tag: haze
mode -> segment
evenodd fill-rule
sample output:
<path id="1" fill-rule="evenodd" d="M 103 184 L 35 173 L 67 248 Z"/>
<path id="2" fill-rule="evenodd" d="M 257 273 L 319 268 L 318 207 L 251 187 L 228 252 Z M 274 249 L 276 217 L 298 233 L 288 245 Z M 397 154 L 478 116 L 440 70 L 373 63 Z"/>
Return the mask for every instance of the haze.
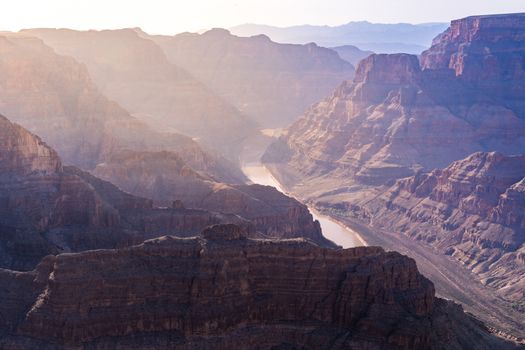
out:
<path id="1" fill-rule="evenodd" d="M 387 0 L 365 1 L 343 0 L 312 0 L 297 6 L 297 1 L 287 0 L 268 0 L 264 1 L 248 0 L 204 0 L 182 1 L 151 0 L 147 1 L 101 0 L 47 0 L 18 0 L 4 2 L 0 16 L 1 30 L 18 30 L 23 28 L 46 27 L 65 27 L 77 29 L 108 29 L 139 26 L 152 33 L 171 34 L 186 31 L 194 31 L 215 27 L 228 27 L 244 23 L 256 23 L 283 26 L 303 24 L 316 24 L 337 25 L 352 21 L 366 20 L 371 22 L 392 23 L 404 22 L 411 23 L 436 22 L 447 22 L 453 19 L 475 14 L 519 12 L 525 11 L 525 6 L 523 0 L 496 1 L 492 0 L 446 0 L 430 2 L 417 0 L 405 0 L 395 1 Z"/>

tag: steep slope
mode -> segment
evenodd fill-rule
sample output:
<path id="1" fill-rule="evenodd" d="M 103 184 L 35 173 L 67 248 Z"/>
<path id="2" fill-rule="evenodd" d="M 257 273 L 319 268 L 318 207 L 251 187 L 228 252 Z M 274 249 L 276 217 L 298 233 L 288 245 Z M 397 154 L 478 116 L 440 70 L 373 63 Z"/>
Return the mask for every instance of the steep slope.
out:
<path id="1" fill-rule="evenodd" d="M 255 124 L 238 110 L 212 92 L 186 71 L 169 62 L 163 52 L 153 41 L 140 37 L 133 29 L 94 31 L 76 31 L 64 29 L 33 29 L 22 32 L 28 35 L 39 37 L 59 53 L 71 56 L 85 64 L 99 89 L 107 96 L 120 104 L 138 118 L 159 129 L 179 132 L 199 139 L 199 141 L 220 151 L 231 159 L 236 160 L 241 142 L 255 130 Z"/>
<path id="2" fill-rule="evenodd" d="M 123 192 L 111 184 L 96 178 L 74 167 L 63 167 L 57 153 L 37 137 L 21 127 L 0 116 L 0 267 L 24 270 L 31 269 L 46 255 L 64 252 L 103 248 L 112 248 L 139 243 L 145 239 L 159 236 L 168 233 L 180 235 L 195 235 L 208 225 L 224 222 L 234 222 L 250 228 L 252 234 L 256 234 L 253 224 L 235 215 L 222 214 L 201 210 L 178 208 L 155 209 L 151 200 L 133 196 Z"/>
<path id="3" fill-rule="evenodd" d="M 512 109 L 518 114 L 522 116 L 525 109 L 525 102 L 523 98 L 525 94 L 525 72 L 524 68 L 525 50 L 525 13 L 520 14 L 504 15 L 474 16 L 452 22 L 450 28 L 434 39 L 432 48 L 422 53 L 421 60 L 422 69 L 435 71 L 446 70 L 453 70 L 458 80 L 478 93 L 486 94 L 500 103 Z"/>
<path id="4" fill-rule="evenodd" d="M 422 55 L 423 69 L 421 70 L 417 57 L 403 54 L 391 55 L 372 55 L 360 63 L 353 81 L 342 84 L 332 96 L 312 107 L 303 118 L 289 128 L 287 136 L 267 152 L 266 161 L 287 163 L 282 172 L 287 174 L 289 184 L 312 179 L 316 186 L 316 195 L 354 185 L 380 185 L 394 179 L 411 175 L 420 169 L 442 168 L 477 151 L 497 151 L 507 154 L 525 153 L 525 107 L 522 100 L 525 95 L 524 55 L 525 41 L 525 16 L 519 14 L 503 16 L 469 18 L 454 22 L 450 30 L 436 39 L 435 45 Z M 451 54 L 450 47 L 444 44 L 449 33 L 469 31 L 472 26 L 479 29 L 476 35 L 459 35 L 455 40 L 465 39 L 458 53 Z M 455 70 L 431 64 L 448 59 L 459 59 L 462 65 Z"/>
<path id="5" fill-rule="evenodd" d="M 213 89 L 218 94 L 258 122 L 262 128 L 286 127 L 300 116 L 308 106 L 327 94 L 342 81 L 352 77 L 354 69 L 352 65 L 338 57 L 334 51 L 313 44 L 303 45 L 288 45 L 275 43 L 263 35 L 247 38 L 243 38 L 232 35 L 225 29 L 214 29 L 200 35 L 185 33 L 173 36 L 148 36 L 163 48 L 171 62 L 186 69 Z"/>
<path id="6" fill-rule="evenodd" d="M 437 288 L 451 298 L 464 301 L 471 312 L 476 312 L 494 325 L 506 328 L 523 337 L 522 277 L 523 269 L 523 231 L 520 222 L 523 159 L 512 157 L 500 173 L 475 172 L 479 164 L 493 164 L 498 169 L 511 155 L 525 155 L 525 65 L 525 16 L 521 14 L 471 17 L 453 22 L 450 29 L 436 38 L 432 47 L 422 55 L 421 64 L 415 56 L 403 54 L 389 55 L 372 55 L 359 64 L 354 81 L 344 83 L 329 97 L 311 108 L 304 117 L 289 128 L 281 139 L 267 150 L 264 159 L 277 177 L 295 194 L 312 202 L 318 209 L 360 229 L 365 239 L 389 248 L 412 252 L 426 273 L 434 269 Z M 432 173 L 433 169 L 447 168 L 458 167 L 457 175 L 452 169 Z M 462 279 L 467 279 L 470 286 L 462 287 Z M 442 271 L 435 272 L 436 262 Z M 483 306 L 476 304 L 481 297 Z"/>
<path id="7" fill-rule="evenodd" d="M 161 206 L 169 206 L 176 201 L 185 207 L 202 209 L 233 214 L 237 215 L 252 222 L 255 226 L 256 230 L 266 237 L 278 238 L 283 237 L 306 237 L 319 244 L 332 246 L 332 243 L 323 238 L 319 224 L 314 221 L 307 207 L 296 200 L 281 193 L 272 187 L 255 185 L 231 185 L 219 182 L 196 172 L 186 165 L 182 159 L 175 154 L 167 152 L 125 152 L 113 156 L 108 162 L 101 164 L 94 170 L 94 174 L 105 180 L 115 184 L 120 188 L 135 195 L 153 199 L 155 204 Z"/>
<path id="8" fill-rule="evenodd" d="M 244 36 L 251 36 L 261 34 L 267 35 L 275 42 L 303 44 L 314 42 L 321 46 L 330 47 L 349 45 L 353 45 L 365 50 L 369 50 L 379 53 L 397 53 L 402 52 L 414 54 L 419 54 L 429 46 L 433 38 L 447 28 L 447 23 L 431 23 L 414 25 L 405 23 L 391 24 L 373 23 L 363 21 L 359 22 L 351 22 L 337 26 L 325 26 L 307 25 L 287 27 L 276 27 L 253 24 L 247 24 L 229 28 L 235 35 Z"/>
<path id="9" fill-rule="evenodd" d="M 379 248 L 358 248 L 346 250 L 324 249 L 301 240 L 281 241 L 260 241 L 248 239 L 239 227 L 227 225 L 209 228 L 200 235 L 204 238 L 183 239 L 167 237 L 145 242 L 141 245 L 119 250 L 105 250 L 48 257 L 32 272 L 22 273 L 0 270 L 0 281 L 11 288 L 1 290 L 0 294 L 5 302 L 1 304 L 0 346 L 7 349 L 22 348 L 59 349 L 77 347 L 95 349 L 119 348 L 192 349 L 297 349 L 341 349 L 356 348 L 379 349 L 504 349 L 508 346 L 494 337 L 480 324 L 449 302 L 435 298 L 432 283 L 419 274 L 414 261 L 394 252 L 386 253 Z M 10 290 L 20 290 L 15 296 Z"/>
<path id="10" fill-rule="evenodd" d="M 467 158 L 453 163 L 445 169 L 438 169 L 428 173 L 421 173 L 398 182 L 375 199 L 366 201 L 361 209 L 368 217 L 372 217 L 375 226 L 398 231 L 434 247 L 443 253 L 451 256 L 468 267 L 479 276 L 484 283 L 496 289 L 507 298 L 519 302 L 525 298 L 525 285 L 522 277 L 525 273 L 525 195 L 524 191 L 525 165 L 525 156 L 504 156 L 498 153 L 475 153 Z"/>
<path id="11" fill-rule="evenodd" d="M 136 150 L 166 150 L 175 151 L 195 169 L 208 173 L 224 181 L 240 183 L 244 180 L 242 173 L 236 167 L 225 160 L 204 150 L 194 141 L 188 137 L 173 133 L 153 131 L 143 123 L 134 118 L 125 110 L 102 95 L 92 82 L 86 68 L 71 58 L 58 55 L 38 39 L 17 34 L 8 34 L 0 37 L 0 111 L 31 131 L 39 135 L 57 151 L 66 164 L 72 164 L 90 170 L 111 154 L 125 149 Z"/>

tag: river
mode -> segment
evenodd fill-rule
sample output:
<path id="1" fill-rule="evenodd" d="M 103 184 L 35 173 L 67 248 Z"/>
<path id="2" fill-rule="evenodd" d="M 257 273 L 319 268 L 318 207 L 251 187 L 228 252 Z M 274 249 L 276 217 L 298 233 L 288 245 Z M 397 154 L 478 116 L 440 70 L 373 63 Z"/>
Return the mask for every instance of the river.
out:
<path id="1" fill-rule="evenodd" d="M 345 248 L 349 248 L 353 247 L 366 245 L 363 239 L 356 232 L 327 216 L 320 214 L 312 208 L 308 207 L 314 219 L 319 221 L 320 223 L 323 234 L 326 238 Z M 274 187 L 281 192 L 286 193 L 280 184 L 266 167 L 260 163 L 248 163 L 243 165 L 242 169 L 245 174 L 253 183 L 270 186 Z"/>

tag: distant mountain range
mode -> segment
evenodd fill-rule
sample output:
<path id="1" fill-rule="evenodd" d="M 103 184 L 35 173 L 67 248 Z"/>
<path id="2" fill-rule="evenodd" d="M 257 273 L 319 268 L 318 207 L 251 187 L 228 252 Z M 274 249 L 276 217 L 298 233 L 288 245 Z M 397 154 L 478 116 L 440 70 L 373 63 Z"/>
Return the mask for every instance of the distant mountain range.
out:
<path id="1" fill-rule="evenodd" d="M 418 54 L 430 46 L 432 39 L 447 28 L 448 24 L 444 23 L 406 24 L 408 23 L 390 24 L 371 23 L 364 21 L 359 21 L 337 26 L 326 26 L 304 25 L 285 27 L 278 27 L 255 24 L 244 24 L 230 28 L 232 34 L 240 36 L 250 36 L 264 34 L 277 42 L 302 44 L 314 42 L 321 46 L 330 47 L 349 45 L 354 45 L 364 50 L 369 50 L 379 53 L 395 53 L 400 52 Z"/>

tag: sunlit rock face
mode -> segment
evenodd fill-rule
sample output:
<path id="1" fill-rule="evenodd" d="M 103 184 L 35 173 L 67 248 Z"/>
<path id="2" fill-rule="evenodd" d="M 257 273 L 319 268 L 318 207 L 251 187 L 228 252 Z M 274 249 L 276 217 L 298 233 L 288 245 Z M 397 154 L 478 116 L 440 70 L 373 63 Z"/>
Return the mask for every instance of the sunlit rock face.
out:
<path id="1" fill-rule="evenodd" d="M 525 251 L 525 195 L 523 183 L 525 176 L 525 156 L 506 156 L 494 153 L 476 153 L 464 159 L 453 163 L 445 169 L 436 169 L 429 173 L 423 173 L 401 180 L 382 194 L 363 206 L 362 210 L 374 218 L 375 225 L 392 230 L 396 230 L 434 247 L 445 254 L 450 255 L 479 275 L 483 282 L 495 288 L 508 298 L 519 301 L 525 297 L 523 275 L 525 271 L 525 262 L 523 258 Z"/>
<path id="2" fill-rule="evenodd" d="M 170 61 L 182 67 L 197 77 L 219 95 L 255 120 L 264 128 L 277 127 L 285 127 L 298 118 L 310 104 L 314 103 L 327 94 L 343 81 L 352 77 L 354 68 L 351 64 L 343 60 L 332 50 L 320 47 L 314 44 L 300 45 L 281 44 L 273 42 L 265 35 L 249 37 L 237 37 L 222 29 L 214 29 L 200 35 L 185 33 L 170 37 L 166 36 L 148 36 L 162 47 Z"/>
<path id="3" fill-rule="evenodd" d="M 323 189 L 316 188 L 316 194 L 355 184 L 370 186 L 381 185 L 395 179 L 411 175 L 418 171 L 444 167 L 477 151 L 496 151 L 506 154 L 519 154 L 525 152 L 525 108 L 523 104 L 525 93 L 524 57 L 525 53 L 525 16 L 518 14 L 501 16 L 475 17 L 454 21 L 450 29 L 436 38 L 432 47 L 422 55 L 421 65 L 416 56 L 402 54 L 386 55 L 372 55 L 360 62 L 353 80 L 342 84 L 331 96 L 311 107 L 301 119 L 288 128 L 287 135 L 270 148 L 265 157 L 268 163 L 281 163 L 282 174 L 293 185 L 304 180 L 325 182 Z"/>
<path id="4" fill-rule="evenodd" d="M 93 83 L 86 67 L 70 57 L 58 55 L 40 40 L 26 35 L 8 34 L 0 37 L 0 111 L 13 120 L 38 135 L 58 152 L 65 164 L 70 164 L 90 170 L 114 153 L 124 150 L 166 150 L 176 152 L 194 169 L 205 172 L 223 181 L 236 183 L 243 182 L 244 178 L 240 170 L 224 159 L 205 150 L 189 137 L 174 133 L 154 131 L 145 124 L 133 117 L 119 105 L 106 98 Z"/>
<path id="5" fill-rule="evenodd" d="M 102 93 L 122 106 L 139 119 L 158 129 L 178 132 L 198 139 L 202 143 L 212 147 L 234 160 L 240 151 L 240 145 L 249 135 L 255 131 L 256 125 L 252 120 L 195 78 L 187 71 L 169 62 L 161 48 L 152 41 L 141 37 L 133 29 L 94 31 L 81 31 L 45 29 L 25 30 L 25 34 L 35 36 L 40 38 L 59 53 L 74 57 L 78 61 L 85 64 L 95 83 Z M 194 60 L 201 59 L 199 54 Z"/>
<path id="6" fill-rule="evenodd" d="M 374 349 L 470 348 L 487 349 L 492 347 L 505 348 L 504 344 L 495 339 L 458 307 L 435 297 L 432 283 L 419 274 L 414 261 L 394 252 L 385 253 L 381 248 L 357 248 L 346 250 L 333 250 L 319 247 L 303 240 L 274 241 L 249 239 L 243 230 L 234 225 L 208 227 L 199 238 L 184 239 L 168 237 L 147 241 L 140 245 L 120 250 L 103 250 L 74 254 L 66 254 L 44 259 L 34 271 L 25 273 L 0 271 L 0 281 L 10 287 L 0 290 L 3 301 L 1 305 L 0 344 L 5 348 L 38 347 L 42 349 L 81 347 L 96 349 L 117 348 L 194 349 L 260 349 L 291 348 L 318 349 L 330 344 L 331 349 L 365 348 Z"/>

